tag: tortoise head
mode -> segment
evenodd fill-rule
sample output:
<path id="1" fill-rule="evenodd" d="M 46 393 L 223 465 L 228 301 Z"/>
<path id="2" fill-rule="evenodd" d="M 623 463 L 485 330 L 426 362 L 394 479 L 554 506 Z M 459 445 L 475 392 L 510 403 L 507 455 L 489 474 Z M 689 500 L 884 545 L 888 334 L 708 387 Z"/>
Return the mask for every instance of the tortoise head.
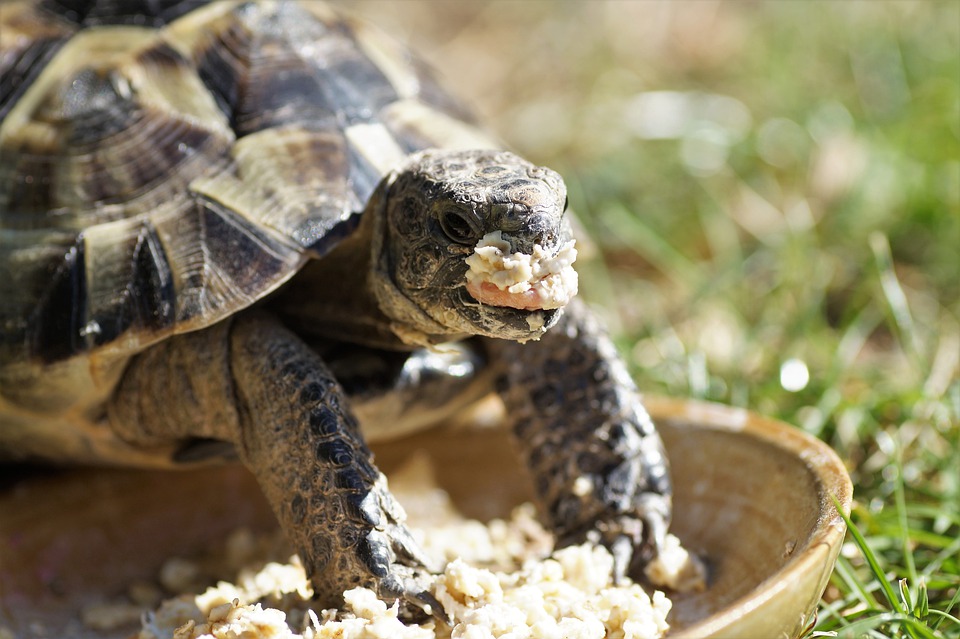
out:
<path id="1" fill-rule="evenodd" d="M 538 167 L 507 151 L 449 151 L 429 150 L 412 155 L 405 164 L 384 181 L 381 218 L 374 237 L 373 284 L 382 309 L 393 321 L 394 331 L 413 342 L 436 341 L 443 336 L 472 334 L 518 340 L 536 339 L 559 319 L 563 306 L 576 291 L 576 274 L 570 265 L 576 255 L 565 210 L 567 189 L 559 175 L 550 169 Z"/>

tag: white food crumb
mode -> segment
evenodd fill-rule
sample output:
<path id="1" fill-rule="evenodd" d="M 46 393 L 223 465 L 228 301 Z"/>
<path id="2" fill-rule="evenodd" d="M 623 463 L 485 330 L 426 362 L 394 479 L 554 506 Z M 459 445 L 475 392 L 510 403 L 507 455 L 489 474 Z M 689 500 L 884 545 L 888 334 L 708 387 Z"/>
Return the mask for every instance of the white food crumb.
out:
<path id="1" fill-rule="evenodd" d="M 493 284 L 498 290 L 515 295 L 522 295 L 533 291 L 539 299 L 539 307 L 543 309 L 554 309 L 565 306 L 578 291 L 578 276 L 572 266 L 577 256 L 574 240 L 567 241 L 557 252 L 555 256 L 551 256 L 539 245 L 535 245 L 533 255 L 522 253 L 507 253 L 511 246 L 502 237 L 500 230 L 486 234 L 478 243 L 472 255 L 466 258 L 469 269 L 466 274 L 467 283 L 479 286 L 485 283 Z"/>
<path id="2" fill-rule="evenodd" d="M 706 567 L 702 561 L 682 546 L 680 540 L 672 534 L 668 534 L 658 556 L 647 565 L 644 572 L 647 577 L 653 584 L 680 592 L 703 591 L 706 587 Z"/>
<path id="3" fill-rule="evenodd" d="M 171 639 L 306 639 L 303 635 L 295 634 L 286 623 L 286 615 L 280 609 L 264 608 L 259 604 L 245 605 L 235 600 L 216 607 L 206 615 L 206 619 L 201 621 L 189 620 L 174 631 Z M 140 639 L 144 639 L 144 632 L 140 632 Z"/>
<path id="4" fill-rule="evenodd" d="M 458 557 L 449 562 L 437 581 L 435 595 L 455 623 L 448 628 L 429 621 L 419 626 L 405 624 L 398 616 L 398 606 L 387 606 L 371 589 L 357 588 L 344 593 L 345 606 L 343 611 L 323 611 L 320 617 L 310 609 L 310 589 L 301 566 L 267 563 L 259 572 L 247 571 L 237 584 L 222 582 L 198 596 L 185 595 L 166 601 L 157 612 L 145 614 L 138 639 L 457 639 L 533 639 L 559 637 L 574 639 L 656 639 L 669 629 L 666 619 L 672 604 L 661 591 L 649 595 L 635 582 L 612 586 L 613 558 L 604 547 L 585 544 L 557 550 L 550 559 L 529 558 L 520 569 L 494 571 L 472 565 Z M 276 589 L 299 594 L 286 601 L 286 611 L 251 602 Z M 516 521 L 500 522 L 504 527 L 529 526 L 530 506 L 515 510 Z M 494 536 L 510 537 L 494 525 L 482 545 L 495 546 Z M 291 626 L 295 611 L 301 621 L 299 635 Z M 452 536 L 460 537 L 455 527 Z"/>
<path id="5" fill-rule="evenodd" d="M 372 590 L 365 588 L 355 588 L 344 593 L 345 605 L 352 615 L 339 621 L 326 621 L 315 626 L 316 634 L 311 636 L 317 639 L 432 639 L 436 636 L 432 629 L 406 625 L 398 617 L 398 605 L 388 607 Z"/>
<path id="6" fill-rule="evenodd" d="M 589 496 L 593 491 L 593 483 L 587 476 L 578 476 L 574 482 L 572 489 L 573 494 L 580 497 Z"/>
<path id="7" fill-rule="evenodd" d="M 142 628 L 137 639 L 170 639 L 176 630 L 204 618 L 203 612 L 198 607 L 193 596 L 189 595 L 182 595 L 164 601 L 156 611 L 146 613 L 142 619 Z"/>
<path id="8" fill-rule="evenodd" d="M 545 319 L 542 313 L 537 312 L 526 315 L 526 320 L 531 331 L 542 331 L 545 323 Z"/>

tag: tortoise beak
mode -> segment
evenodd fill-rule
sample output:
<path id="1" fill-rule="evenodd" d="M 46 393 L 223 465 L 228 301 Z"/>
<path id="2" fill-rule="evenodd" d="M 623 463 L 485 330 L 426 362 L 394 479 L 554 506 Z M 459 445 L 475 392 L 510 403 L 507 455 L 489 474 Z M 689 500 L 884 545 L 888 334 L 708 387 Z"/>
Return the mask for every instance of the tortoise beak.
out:
<path id="1" fill-rule="evenodd" d="M 557 324 L 563 312 L 563 308 L 530 310 L 486 304 L 478 300 L 469 293 L 466 287 L 462 286 L 457 289 L 455 294 L 458 298 L 458 305 L 463 315 L 475 327 L 477 334 L 489 337 L 519 341 L 538 340 L 546 330 Z"/>

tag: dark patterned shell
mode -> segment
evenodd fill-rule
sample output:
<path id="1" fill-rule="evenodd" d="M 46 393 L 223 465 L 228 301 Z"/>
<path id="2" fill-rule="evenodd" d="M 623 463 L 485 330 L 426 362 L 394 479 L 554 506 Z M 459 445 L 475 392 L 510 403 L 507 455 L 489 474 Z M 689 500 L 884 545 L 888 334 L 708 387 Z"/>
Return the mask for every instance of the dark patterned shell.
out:
<path id="1" fill-rule="evenodd" d="M 107 345 L 130 353 L 169 334 L 208 325 L 262 297 L 292 275 L 308 255 L 322 256 L 350 227 L 383 173 L 410 151 L 429 146 L 482 146 L 453 104 L 414 60 L 378 35 L 346 21 L 318 2 L 216 3 L 190 11 L 190 2 L 81 2 L 2 4 L 0 51 L 0 248 L 3 352 L 52 362 Z M 145 15 L 122 14 L 140 3 L 153 10 Z"/>
<path id="2" fill-rule="evenodd" d="M 319 1 L 213 2 L 157 0 L 44 0 L 0 3 L 0 421 L 22 408 L 89 411 L 107 394 L 128 356 L 172 334 L 205 327 L 255 302 L 290 278 L 307 259 L 320 257 L 354 228 L 357 215 L 383 174 L 412 151 L 431 146 L 464 148 L 491 146 L 415 59 L 374 30 L 347 20 Z"/>

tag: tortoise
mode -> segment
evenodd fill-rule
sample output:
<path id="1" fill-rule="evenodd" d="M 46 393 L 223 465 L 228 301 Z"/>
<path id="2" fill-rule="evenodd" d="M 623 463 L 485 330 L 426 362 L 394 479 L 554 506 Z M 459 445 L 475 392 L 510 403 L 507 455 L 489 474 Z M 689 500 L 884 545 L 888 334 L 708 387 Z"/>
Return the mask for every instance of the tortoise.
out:
<path id="1" fill-rule="evenodd" d="M 5 458 L 179 468 L 216 459 L 238 458 L 253 472 L 322 601 L 337 606 L 346 588 L 370 586 L 384 599 L 439 614 L 429 588 L 436 570 L 415 543 L 366 443 L 440 422 L 493 391 L 502 398 L 522 462 L 529 468 L 541 515 L 564 544 L 589 538 L 612 549 L 620 578 L 657 555 L 670 520 L 671 484 L 661 442 L 622 360 L 596 319 L 574 294 L 572 231 L 561 176 L 504 150 L 436 80 L 427 66 L 402 46 L 324 4 L 311 1 L 28 0 L 0 6 L 0 451 Z"/>

